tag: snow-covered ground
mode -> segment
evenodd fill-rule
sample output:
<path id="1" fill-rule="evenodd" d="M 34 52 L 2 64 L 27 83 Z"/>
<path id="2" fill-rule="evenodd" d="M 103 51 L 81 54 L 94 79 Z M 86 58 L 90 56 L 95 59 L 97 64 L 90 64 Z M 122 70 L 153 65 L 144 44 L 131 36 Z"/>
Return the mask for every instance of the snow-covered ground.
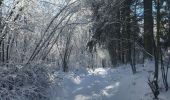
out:
<path id="1" fill-rule="evenodd" d="M 153 96 L 147 82 L 149 76 L 153 73 L 153 68 L 154 70 L 153 64 L 146 63 L 148 64 L 144 67 L 141 66 L 143 65 L 138 65 L 137 69 L 138 71 L 134 76 L 131 71 L 130 66 L 126 65 L 121 66 L 113 69 L 109 68 L 97 68 L 93 70 L 89 69 L 82 69 L 67 73 L 59 72 L 57 72 L 50 78 L 56 81 L 49 91 L 50 91 L 50 94 L 51 100 L 152 100 Z M 162 90 L 160 95 L 159 96 L 160 100 L 170 100 L 169 96 L 170 92 L 165 92 Z"/>

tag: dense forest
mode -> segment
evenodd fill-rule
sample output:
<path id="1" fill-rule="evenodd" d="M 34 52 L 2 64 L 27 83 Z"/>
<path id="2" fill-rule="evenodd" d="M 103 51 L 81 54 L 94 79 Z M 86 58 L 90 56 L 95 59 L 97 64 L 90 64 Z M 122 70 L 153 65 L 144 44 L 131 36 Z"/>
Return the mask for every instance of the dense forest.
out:
<path id="1" fill-rule="evenodd" d="M 170 98 L 169 94 L 170 76 L 168 72 L 170 67 L 170 0 L 0 0 L 0 100 L 150 100 L 154 99 L 159 100 L 169 100 Z M 74 79 L 75 84 L 71 83 Z M 126 93 L 122 91 L 127 90 Z M 134 92 L 128 92 L 131 90 Z M 132 94 L 134 93 L 138 96 Z"/>

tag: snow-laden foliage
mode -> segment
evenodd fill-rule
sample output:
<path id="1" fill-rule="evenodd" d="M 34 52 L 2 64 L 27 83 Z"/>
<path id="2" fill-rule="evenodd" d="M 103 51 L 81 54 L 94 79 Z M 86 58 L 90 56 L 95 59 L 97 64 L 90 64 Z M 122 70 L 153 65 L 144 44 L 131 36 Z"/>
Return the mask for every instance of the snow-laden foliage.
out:
<path id="1" fill-rule="evenodd" d="M 47 93 L 47 91 L 46 91 L 49 87 L 50 83 L 49 78 L 48 71 L 46 66 L 38 65 L 29 65 L 24 67 L 21 65 L 10 65 L 8 66 L 4 66 L 0 67 L 0 100 L 48 100 Z"/>

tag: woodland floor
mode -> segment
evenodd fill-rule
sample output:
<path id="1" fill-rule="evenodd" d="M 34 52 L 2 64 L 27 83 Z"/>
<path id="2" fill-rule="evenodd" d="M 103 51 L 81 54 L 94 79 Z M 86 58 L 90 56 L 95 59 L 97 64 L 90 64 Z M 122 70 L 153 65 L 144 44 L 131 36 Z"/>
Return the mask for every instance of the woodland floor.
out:
<path id="1" fill-rule="evenodd" d="M 54 78 L 56 82 L 51 88 L 50 91 L 49 89 L 50 93 L 51 100 L 152 100 L 153 96 L 153 95 L 148 85 L 147 81 L 149 76 L 152 76 L 153 72 L 153 64 L 148 62 L 145 66 L 144 68 L 143 65 L 138 65 L 137 68 L 138 71 L 134 76 L 131 71 L 130 66 L 126 65 L 123 65 L 119 67 L 113 69 L 107 68 L 97 68 L 93 70 L 87 69 L 82 69 L 76 70 L 72 72 L 69 72 L 66 74 L 62 72 L 56 72 L 52 78 Z M 162 88 L 160 96 L 159 94 L 159 96 L 160 100 L 170 100 L 170 96 L 168 96 L 169 92 L 165 92 Z M 161 83 L 162 79 L 161 81 L 160 79 L 160 85 Z"/>

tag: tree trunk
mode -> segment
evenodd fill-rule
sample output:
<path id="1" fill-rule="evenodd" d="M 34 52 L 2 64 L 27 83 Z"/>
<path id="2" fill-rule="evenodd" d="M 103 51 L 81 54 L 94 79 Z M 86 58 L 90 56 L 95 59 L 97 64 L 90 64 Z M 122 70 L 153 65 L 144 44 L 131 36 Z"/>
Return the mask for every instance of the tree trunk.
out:
<path id="1" fill-rule="evenodd" d="M 2 24 L 2 10 L 1 3 L 2 5 L 2 0 L 0 0 L 0 37 L 2 34 L 3 27 Z M 0 43 L 0 60 L 2 63 L 2 43 Z"/>
<path id="2" fill-rule="evenodd" d="M 152 0 L 144 0 L 144 47 L 146 51 L 152 55 L 153 55 L 153 47 L 152 49 L 153 43 L 155 41 L 152 41 L 153 35 L 153 23 L 152 8 Z M 144 56 L 147 58 L 152 58 L 147 55 Z"/>

